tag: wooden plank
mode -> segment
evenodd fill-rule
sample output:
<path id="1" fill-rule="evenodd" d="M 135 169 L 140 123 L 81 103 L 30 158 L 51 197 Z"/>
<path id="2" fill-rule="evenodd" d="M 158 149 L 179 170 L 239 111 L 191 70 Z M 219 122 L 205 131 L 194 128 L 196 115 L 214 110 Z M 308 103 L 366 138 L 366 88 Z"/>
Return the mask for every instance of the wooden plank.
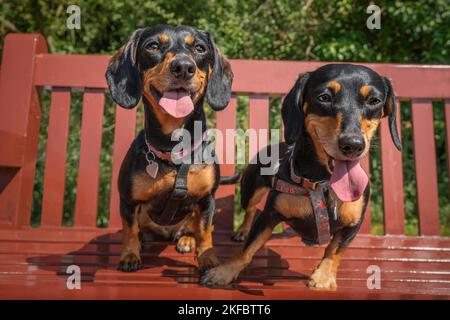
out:
<path id="1" fill-rule="evenodd" d="M 447 173 L 449 177 L 449 197 L 450 195 L 450 99 L 446 99 L 444 103 L 445 114 L 446 134 L 446 142 L 447 162 Z"/>
<path id="2" fill-rule="evenodd" d="M 0 150 L 0 167 L 11 167 L 20 168 L 22 164 L 23 166 L 25 148 L 27 141 L 26 137 L 16 133 L 12 133 L 0 130 L 0 139 L 1 143 Z"/>
<path id="3" fill-rule="evenodd" d="M 222 159 L 224 163 L 220 163 L 220 170 L 221 176 L 230 176 L 234 174 L 236 169 L 235 161 L 236 157 L 235 153 L 235 142 L 234 135 L 227 140 L 226 129 L 236 129 L 236 118 L 237 100 L 236 96 L 233 96 L 230 101 L 229 105 L 223 110 L 216 113 L 216 129 L 222 132 L 223 139 L 223 143 L 222 147 L 216 142 L 216 153 L 219 160 Z M 215 219 L 216 230 L 233 230 L 234 199 L 235 191 L 235 185 L 220 185 L 216 193 L 216 203 L 217 213 Z M 226 163 L 228 158 L 233 163 Z"/>
<path id="4" fill-rule="evenodd" d="M 4 41 L 0 74 L 0 131 L 9 133 L 12 137 L 16 136 L 26 137 L 22 148 L 14 151 L 22 153 L 15 156 L 22 159 L 19 170 L 2 169 L 2 173 L 6 172 L 7 177 L 3 176 L 0 182 L 1 189 L 0 196 L 0 228 L 19 228 L 30 224 L 30 219 L 38 145 L 41 110 L 39 95 L 37 89 L 34 85 L 34 78 L 36 74 L 35 63 L 37 55 L 47 51 L 46 40 L 39 34 L 16 34 L 10 33 L 5 36 Z M 0 153 L 13 150 L 3 149 L 0 142 Z"/>
<path id="5" fill-rule="evenodd" d="M 136 123 L 136 108 L 132 109 L 125 109 L 117 105 L 116 106 L 114 141 L 113 152 L 111 186 L 110 186 L 109 227 L 116 228 L 121 227 L 121 223 L 119 203 L 119 196 L 117 184 L 121 164 L 131 144 L 135 137 Z"/>
<path id="6" fill-rule="evenodd" d="M 98 195 L 101 145 L 104 103 L 104 90 L 100 89 L 86 89 L 83 98 L 83 106 L 81 130 L 80 155 L 79 167 L 77 181 L 77 192 L 75 208 L 75 227 L 95 227 L 97 223 Z"/>
<path id="7" fill-rule="evenodd" d="M 313 70 L 329 62 L 272 61 L 268 60 L 230 60 L 231 65 L 234 73 L 233 92 L 246 93 L 275 94 L 274 95 L 286 94 L 295 82 L 299 74 Z M 104 75 L 110 56 L 102 55 L 78 55 L 40 54 L 36 60 L 36 76 L 34 80 L 36 85 L 47 85 L 79 87 L 107 88 Z M 444 65 L 412 65 L 390 64 L 369 63 L 361 64 L 371 68 L 383 75 L 392 78 L 396 84 L 395 88 L 398 96 L 404 98 L 423 98 L 427 97 L 448 98 L 448 84 L 450 80 L 450 66 Z M 407 81 L 411 79 L 421 79 L 421 81 Z M 433 85 L 423 85 L 423 83 L 433 83 Z"/>
<path id="8" fill-rule="evenodd" d="M 403 177 L 403 171 L 402 154 L 397 150 L 392 141 L 388 124 L 388 119 L 384 118 L 381 122 L 380 127 L 381 156 L 382 166 L 383 200 L 384 226 L 385 234 L 404 234 L 404 220 Z M 401 135 L 400 106 L 398 103 L 397 108 L 397 125 L 400 137 Z"/>
<path id="9" fill-rule="evenodd" d="M 68 141 L 70 111 L 71 95 L 70 88 L 53 88 L 52 92 L 49 116 L 48 130 L 46 152 L 45 173 L 44 178 L 41 221 L 41 226 L 60 226 L 62 222 L 62 218 L 64 202 L 64 198 L 66 171 L 67 145 Z"/>
<path id="10" fill-rule="evenodd" d="M 414 144 L 415 166 L 417 185 L 418 211 L 419 219 L 419 231 L 421 235 L 439 235 L 440 230 L 437 179 L 436 156 L 432 104 L 431 100 L 412 100 L 412 110 L 413 130 Z"/>
<path id="11" fill-rule="evenodd" d="M 248 141 L 249 145 L 249 162 L 255 157 L 259 150 L 267 146 L 269 141 L 269 97 L 264 95 L 250 95 L 249 104 L 249 129 L 256 130 L 256 141 Z M 266 134 L 263 132 L 266 131 Z"/>
<path id="12" fill-rule="evenodd" d="M 361 233 L 370 234 L 371 232 L 371 211 L 370 204 L 371 206 L 370 198 L 365 212 L 365 214 L 364 219 L 362 224 L 360 230 Z M 368 153 L 367 156 L 362 159 L 361 160 L 361 165 L 364 170 L 368 175 L 370 178 L 370 158 Z"/>

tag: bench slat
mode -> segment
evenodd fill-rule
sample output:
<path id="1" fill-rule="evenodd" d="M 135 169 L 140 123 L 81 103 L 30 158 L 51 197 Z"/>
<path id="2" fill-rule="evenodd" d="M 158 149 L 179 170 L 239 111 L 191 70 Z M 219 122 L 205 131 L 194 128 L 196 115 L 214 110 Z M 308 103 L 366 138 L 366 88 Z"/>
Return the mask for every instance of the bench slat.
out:
<path id="1" fill-rule="evenodd" d="M 450 99 L 447 99 L 444 106 L 445 112 L 446 135 L 446 142 L 447 160 L 447 171 L 449 178 L 449 184 L 450 182 Z M 449 190 L 450 192 L 450 187 Z"/>
<path id="2" fill-rule="evenodd" d="M 116 107 L 114 138 L 112 169 L 112 173 L 110 191 L 109 227 L 121 227 L 121 222 L 119 204 L 119 195 L 117 185 L 118 177 L 121 164 L 127 152 L 130 145 L 135 137 L 136 123 L 136 108 L 128 110 L 116 105 Z"/>
<path id="3" fill-rule="evenodd" d="M 256 155 L 258 151 L 267 146 L 269 136 L 268 132 L 269 124 L 269 97 L 264 95 L 250 95 L 249 104 L 249 129 L 254 129 L 257 133 L 257 145 L 255 145 L 256 149 L 253 149 L 251 142 L 249 145 L 249 160 L 253 159 Z M 267 130 L 267 136 L 266 140 L 262 139 L 259 130 Z"/>
<path id="4" fill-rule="evenodd" d="M 431 100 L 412 100 L 412 113 L 414 144 L 415 166 L 417 185 L 418 210 L 419 218 L 419 229 L 420 235 L 439 235 L 439 217 L 438 196 L 437 179 L 436 158 L 432 103 Z"/>
<path id="5" fill-rule="evenodd" d="M 233 221 L 235 185 L 221 185 L 216 192 L 216 208 L 219 209 L 215 219 L 216 230 L 233 230 Z M 217 143 L 216 152 L 218 159 L 222 159 L 226 163 L 227 154 L 226 145 L 227 147 L 226 129 L 236 129 L 236 120 L 237 98 L 233 95 L 227 108 L 216 113 L 216 129 L 222 132 L 223 136 L 223 155 Z M 236 169 L 235 160 L 232 164 L 226 164 L 224 163 L 220 165 L 220 170 L 221 176 L 229 176 L 234 174 Z M 233 160 L 236 158 L 234 147 L 233 150 L 227 150 L 234 153 Z M 232 142 L 227 142 L 231 145 L 235 145 L 235 138 Z"/>
<path id="6" fill-rule="evenodd" d="M 384 222 L 384 226 L 385 234 L 404 234 L 404 216 L 403 181 L 403 172 L 402 153 L 397 150 L 392 141 L 388 124 L 388 119 L 385 118 L 381 120 L 380 128 L 381 157 L 382 163 L 383 202 Z M 397 108 L 397 125 L 400 136 L 401 134 L 400 107 L 398 103 Z"/>
<path id="7" fill-rule="evenodd" d="M 311 71 L 326 64 L 328 62 L 255 60 L 239 60 L 229 59 L 234 74 L 233 91 L 240 93 L 253 93 L 281 95 L 286 94 L 295 82 L 299 74 Z M 104 55 L 73 55 L 51 54 L 38 54 L 36 60 L 36 71 L 34 79 L 34 85 L 56 85 L 61 86 L 106 88 L 107 86 L 104 75 L 110 56 Z M 421 98 L 427 97 L 448 98 L 448 82 L 450 78 L 450 66 L 444 65 L 435 65 L 431 68 L 426 65 L 403 65 L 376 63 L 365 63 L 361 64 L 369 67 L 383 75 L 394 79 L 394 86 L 399 97 L 406 98 L 410 97 Z M 400 81 L 403 79 L 421 79 L 423 82 Z M 432 83 L 435 85 L 422 85 L 422 83 Z"/>
<path id="8" fill-rule="evenodd" d="M 86 89 L 83 98 L 83 103 L 80 145 L 80 156 L 77 183 L 77 192 L 75 208 L 75 226 L 92 227 L 96 227 L 97 221 L 98 199 L 99 182 L 100 158 L 104 103 L 104 91 L 100 89 Z"/>
<path id="9" fill-rule="evenodd" d="M 67 144 L 68 140 L 70 111 L 71 95 L 70 88 L 53 88 L 51 96 L 51 100 L 49 117 L 45 167 L 42 207 L 41 222 L 41 226 L 60 226 L 62 222 L 62 214 L 63 210 L 66 172 Z"/>

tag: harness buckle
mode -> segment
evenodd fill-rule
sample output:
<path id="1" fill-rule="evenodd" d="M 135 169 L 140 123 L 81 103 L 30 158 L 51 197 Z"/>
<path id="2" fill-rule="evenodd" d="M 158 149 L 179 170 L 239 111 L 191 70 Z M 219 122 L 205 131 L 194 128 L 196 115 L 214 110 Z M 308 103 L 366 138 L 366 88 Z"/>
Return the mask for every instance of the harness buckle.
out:
<path id="1" fill-rule="evenodd" d="M 173 190 L 171 196 L 172 200 L 184 200 L 187 198 L 188 192 L 188 188 L 185 186 L 176 186 Z"/>

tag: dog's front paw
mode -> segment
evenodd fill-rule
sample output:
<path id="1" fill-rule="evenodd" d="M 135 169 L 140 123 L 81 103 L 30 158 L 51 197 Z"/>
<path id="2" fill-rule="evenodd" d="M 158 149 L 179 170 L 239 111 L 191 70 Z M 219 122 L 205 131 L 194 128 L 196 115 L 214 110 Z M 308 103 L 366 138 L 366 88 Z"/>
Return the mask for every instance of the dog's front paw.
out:
<path id="1" fill-rule="evenodd" d="M 233 233 L 232 238 L 233 241 L 239 242 L 243 242 L 247 239 L 249 231 L 250 230 L 248 230 L 244 228 L 240 227 L 237 231 Z"/>
<path id="2" fill-rule="evenodd" d="M 139 256 L 133 253 L 130 253 L 121 258 L 118 268 L 118 270 L 125 272 L 134 272 L 138 270 L 141 266 L 141 260 Z"/>
<path id="3" fill-rule="evenodd" d="M 195 240 L 193 237 L 189 236 L 182 236 L 178 239 L 176 247 L 177 252 L 182 253 L 186 253 L 193 252 L 193 251 L 195 247 Z"/>
<path id="4" fill-rule="evenodd" d="M 199 272 L 201 278 L 203 274 L 209 270 L 215 267 L 219 266 L 219 261 L 215 253 L 214 249 L 211 248 L 205 251 L 197 257 L 199 268 Z"/>
<path id="5" fill-rule="evenodd" d="M 226 265 L 221 265 L 207 271 L 201 276 L 200 280 L 200 284 L 206 286 L 224 286 L 229 284 L 234 280 L 235 276 L 236 275 L 232 272 L 230 270 Z"/>
<path id="6" fill-rule="evenodd" d="M 310 280 L 308 283 L 308 287 L 313 288 L 323 289 L 330 290 L 336 290 L 337 286 L 336 279 L 335 275 L 329 270 L 325 269 L 327 268 L 322 268 L 318 267 L 313 273 L 310 278 Z"/>

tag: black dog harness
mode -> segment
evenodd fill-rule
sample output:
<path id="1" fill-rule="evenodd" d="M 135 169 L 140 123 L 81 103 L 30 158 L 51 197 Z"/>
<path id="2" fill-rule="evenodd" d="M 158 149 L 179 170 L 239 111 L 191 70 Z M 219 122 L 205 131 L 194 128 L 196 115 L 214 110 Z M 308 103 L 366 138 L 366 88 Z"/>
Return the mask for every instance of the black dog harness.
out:
<path id="1" fill-rule="evenodd" d="M 191 151 L 188 155 L 181 152 L 176 153 L 159 151 L 150 145 L 145 135 L 145 141 L 147 149 L 144 152 L 147 162 L 146 170 L 147 174 L 154 179 L 157 175 L 159 169 L 159 165 L 155 158 L 158 158 L 176 167 L 177 173 L 175 178 L 174 187 L 170 195 L 158 220 L 158 224 L 163 225 L 169 225 L 173 220 L 180 207 L 187 198 L 188 192 L 187 179 L 191 163 L 186 163 L 182 162 L 181 164 L 177 165 L 173 162 L 174 158 L 180 160 L 189 155 L 193 154 L 202 145 L 205 140 L 209 143 L 207 132 L 206 130 L 202 137 L 202 139 L 194 143 L 191 147 Z"/>
<path id="2" fill-rule="evenodd" d="M 323 181 L 313 182 L 303 177 L 301 177 L 296 174 L 293 166 L 292 153 L 291 153 L 289 158 L 290 172 L 290 181 L 285 180 L 276 175 L 272 178 L 272 189 L 278 192 L 304 196 L 309 195 L 313 210 L 317 234 L 316 244 L 322 244 L 327 243 L 330 239 L 330 225 L 328 208 L 325 193 L 329 193 L 329 180 Z M 334 220 L 337 220 L 337 202 L 335 198 L 333 208 L 333 216 Z"/>

